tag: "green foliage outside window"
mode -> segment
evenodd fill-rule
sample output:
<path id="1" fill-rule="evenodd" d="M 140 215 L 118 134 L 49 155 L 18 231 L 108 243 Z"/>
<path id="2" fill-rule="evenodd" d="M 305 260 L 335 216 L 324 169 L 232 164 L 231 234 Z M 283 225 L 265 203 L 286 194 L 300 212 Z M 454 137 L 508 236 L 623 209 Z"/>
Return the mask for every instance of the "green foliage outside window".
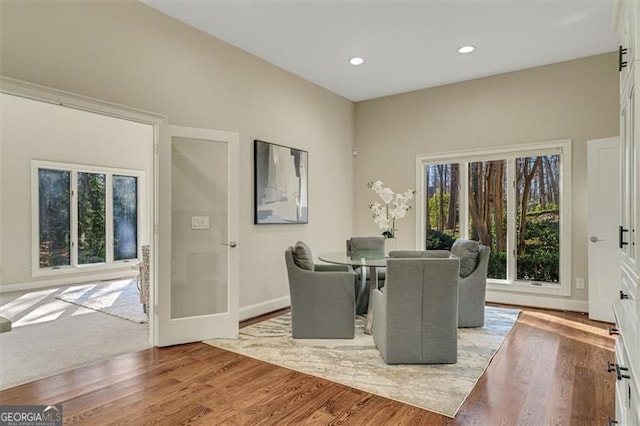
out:
<path id="1" fill-rule="evenodd" d="M 70 172 L 58 170 L 38 169 L 39 217 L 39 266 L 43 268 L 70 265 Z"/>
<path id="2" fill-rule="evenodd" d="M 48 268 L 72 265 L 71 254 L 75 248 L 77 256 L 77 265 L 103 263 L 107 261 L 107 249 L 112 250 L 112 259 L 117 260 L 136 259 L 138 249 L 138 229 L 137 192 L 138 178 L 134 176 L 112 175 L 112 192 L 113 246 L 107 247 L 107 173 L 76 172 L 74 180 L 72 170 L 63 170 L 38 168 L 38 200 L 39 268 Z M 77 247 L 72 239 L 71 232 L 72 226 L 76 226 L 77 236 Z M 76 223 L 72 225 L 72 209 L 77 208 Z M 76 200 L 72 203 L 72 191 L 77 191 Z M 76 181 L 76 186 L 72 188 L 72 181 Z"/>
<path id="3" fill-rule="evenodd" d="M 527 212 L 528 220 L 525 232 L 526 252 L 517 256 L 517 278 L 521 280 L 558 283 L 560 274 L 559 245 L 559 210 L 541 211 L 539 205 L 534 205 L 532 211 Z"/>
<path id="4" fill-rule="evenodd" d="M 106 258 L 105 219 L 106 211 L 105 203 L 106 197 L 106 177 L 104 174 L 86 173 L 78 173 L 78 264 L 85 264 L 105 262 Z"/>
<path id="5" fill-rule="evenodd" d="M 426 241 L 426 250 L 449 250 L 453 244 L 456 238 L 445 232 L 441 232 L 433 229 L 428 231 Z"/>
<path id="6" fill-rule="evenodd" d="M 449 249 L 459 234 L 458 208 L 461 201 L 468 203 L 469 237 L 491 247 L 488 271 L 488 277 L 502 279 L 507 278 L 507 220 L 506 193 L 508 189 L 506 177 L 506 160 L 454 164 L 437 164 L 427 166 L 426 173 L 427 202 L 426 215 L 427 222 L 426 249 Z M 515 227 L 515 240 L 516 280 L 558 283 L 560 275 L 560 224 L 559 203 L 561 158 L 557 154 L 534 157 L 519 157 L 515 161 L 515 192 L 516 213 L 511 225 Z M 458 197 L 459 179 L 458 167 L 467 167 L 469 193 Z"/>

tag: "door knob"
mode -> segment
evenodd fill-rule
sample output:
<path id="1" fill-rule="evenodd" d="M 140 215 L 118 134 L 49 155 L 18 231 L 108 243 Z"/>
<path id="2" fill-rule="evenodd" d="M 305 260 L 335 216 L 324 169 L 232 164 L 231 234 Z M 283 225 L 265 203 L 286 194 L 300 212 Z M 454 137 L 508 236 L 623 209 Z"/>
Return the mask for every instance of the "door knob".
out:
<path id="1" fill-rule="evenodd" d="M 590 239 L 591 242 L 595 242 L 604 241 L 603 239 L 600 239 L 596 236 L 591 236 Z"/>
<path id="2" fill-rule="evenodd" d="M 235 241 L 231 241 L 228 243 L 220 243 L 223 245 L 230 246 L 228 247 L 235 248 L 237 246 L 237 242 Z"/>

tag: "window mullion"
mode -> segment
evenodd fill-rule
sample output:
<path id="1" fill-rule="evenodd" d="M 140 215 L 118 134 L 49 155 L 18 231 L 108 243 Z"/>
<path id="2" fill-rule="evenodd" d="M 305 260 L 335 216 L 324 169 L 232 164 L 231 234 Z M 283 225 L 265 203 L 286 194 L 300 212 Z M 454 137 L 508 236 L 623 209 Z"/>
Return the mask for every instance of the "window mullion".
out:
<path id="1" fill-rule="evenodd" d="M 106 248 L 106 260 L 107 264 L 113 263 L 114 259 L 113 247 L 114 243 L 113 220 L 113 185 L 112 181 L 113 173 L 106 173 L 105 207 L 106 211 L 105 216 Z"/>
<path id="2" fill-rule="evenodd" d="M 78 183 L 77 170 L 71 170 L 71 192 L 70 225 L 70 262 L 71 266 L 76 267 L 78 266 L 78 190 L 77 185 Z"/>
<path id="3" fill-rule="evenodd" d="M 459 163 L 459 216 L 460 238 L 469 238 L 469 185 L 468 172 L 469 162 Z"/>
<path id="4" fill-rule="evenodd" d="M 516 193 L 516 175 L 515 158 L 506 158 L 507 166 L 507 180 L 508 184 L 507 193 L 507 278 L 508 283 L 514 283 L 516 276 L 516 258 L 515 254 L 516 246 L 516 227 L 517 223 L 516 218 L 517 207 L 516 204 L 517 200 Z"/>

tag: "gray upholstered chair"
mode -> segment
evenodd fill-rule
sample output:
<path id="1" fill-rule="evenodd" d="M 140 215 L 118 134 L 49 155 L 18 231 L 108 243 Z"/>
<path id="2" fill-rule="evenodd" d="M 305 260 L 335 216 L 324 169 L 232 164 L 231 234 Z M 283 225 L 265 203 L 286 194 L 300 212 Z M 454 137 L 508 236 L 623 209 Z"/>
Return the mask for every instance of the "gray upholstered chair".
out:
<path id="1" fill-rule="evenodd" d="M 451 253 L 460 258 L 459 294 L 458 319 L 458 327 L 482 327 L 484 324 L 487 272 L 490 252 L 490 247 L 481 245 L 477 241 L 461 239 L 457 239 L 451 248 Z"/>
<path id="2" fill-rule="evenodd" d="M 451 253 L 446 250 L 397 250 L 389 253 L 389 258 L 447 258 L 451 257 Z"/>
<path id="3" fill-rule="evenodd" d="M 457 362 L 457 324 L 459 259 L 455 257 L 412 257 L 410 258 L 388 258 L 387 263 L 387 277 L 384 289 L 375 289 L 373 295 L 373 340 L 386 364 L 436 364 Z"/>
<path id="4" fill-rule="evenodd" d="M 385 237 L 381 236 L 369 236 L 365 237 L 351 237 L 346 243 L 347 255 L 356 258 L 370 256 L 384 256 L 385 241 Z M 369 288 L 371 274 L 366 274 L 367 278 L 363 284 L 362 279 L 362 272 L 360 266 L 353 269 L 357 273 L 356 285 L 359 290 L 356 301 L 356 312 L 362 315 L 366 314 L 368 309 L 370 288 Z M 383 287 L 384 283 L 386 270 L 383 266 L 377 269 L 379 287 Z"/>
<path id="5" fill-rule="evenodd" d="M 366 237 L 351 237 L 346 243 L 347 249 L 347 253 L 353 256 L 359 256 L 359 254 L 367 255 L 369 254 L 384 255 L 384 246 L 385 238 L 382 236 L 370 236 Z"/>
<path id="6" fill-rule="evenodd" d="M 285 252 L 285 259 L 289 282 L 291 300 L 292 332 L 292 338 L 353 338 L 355 327 L 355 273 L 346 266 L 336 265 L 314 265 L 311 252 L 304 243 L 299 242 L 293 247 L 289 247 Z"/>

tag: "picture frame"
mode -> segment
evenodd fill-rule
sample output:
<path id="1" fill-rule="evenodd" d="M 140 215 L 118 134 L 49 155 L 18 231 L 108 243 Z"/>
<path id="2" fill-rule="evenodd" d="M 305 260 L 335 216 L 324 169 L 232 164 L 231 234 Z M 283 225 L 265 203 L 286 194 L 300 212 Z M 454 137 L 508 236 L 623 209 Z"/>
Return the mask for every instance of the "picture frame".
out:
<path id="1" fill-rule="evenodd" d="M 255 139 L 254 148 L 254 224 L 260 225 L 267 224 L 308 224 L 308 152 L 303 150 Z"/>

